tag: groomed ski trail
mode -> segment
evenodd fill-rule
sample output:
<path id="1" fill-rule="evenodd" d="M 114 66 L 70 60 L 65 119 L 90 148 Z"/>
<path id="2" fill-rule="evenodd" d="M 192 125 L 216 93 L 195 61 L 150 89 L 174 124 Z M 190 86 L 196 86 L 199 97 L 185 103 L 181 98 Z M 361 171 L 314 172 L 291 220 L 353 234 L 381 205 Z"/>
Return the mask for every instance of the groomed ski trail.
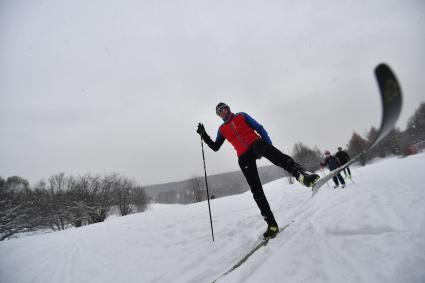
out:
<path id="1" fill-rule="evenodd" d="M 394 175 L 384 181 L 376 182 L 374 176 L 384 173 L 385 160 L 358 169 L 352 175 L 358 182 L 343 189 L 323 188 L 323 193 L 309 201 L 301 197 L 292 199 L 294 203 L 299 200 L 298 206 L 294 204 L 285 216 L 293 218 L 295 223 L 286 231 L 285 235 L 270 243 L 264 252 L 256 254 L 252 261 L 219 282 L 281 282 L 286 276 L 296 282 L 419 282 L 425 278 L 425 271 L 419 272 L 421 264 L 425 264 L 425 256 L 420 253 L 425 251 L 425 245 L 421 242 L 425 234 L 425 208 L 419 206 L 425 204 L 424 194 L 416 187 L 405 183 Z M 395 260 L 401 254 L 403 256 L 412 255 L 418 262 L 400 263 Z M 401 169 L 399 173 L 404 176 L 409 175 L 418 182 L 422 177 Z M 326 221 L 339 213 L 340 217 L 336 222 Z M 282 217 L 283 212 L 277 207 L 277 219 Z M 370 258 L 370 253 L 377 253 L 379 258 Z M 402 163 L 409 161 L 393 157 Z M 394 271 L 384 271 L 389 265 Z M 406 268 L 412 272 L 397 272 Z M 275 268 L 280 269 L 278 273 L 271 271 Z M 415 212 L 420 211 L 421 215 L 415 216 Z M 350 217 L 353 213 L 361 217 Z M 362 173 L 367 167 L 368 173 Z M 391 249 L 386 245 L 391 242 Z M 303 269 L 309 269 L 304 274 Z"/>

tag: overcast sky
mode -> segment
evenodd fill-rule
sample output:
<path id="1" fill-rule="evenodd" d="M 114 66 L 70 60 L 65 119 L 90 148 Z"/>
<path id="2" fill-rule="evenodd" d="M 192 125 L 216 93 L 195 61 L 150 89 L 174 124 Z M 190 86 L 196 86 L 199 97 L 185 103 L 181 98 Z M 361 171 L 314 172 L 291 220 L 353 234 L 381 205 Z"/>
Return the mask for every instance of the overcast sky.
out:
<path id="1" fill-rule="evenodd" d="M 397 74 L 404 92 L 403 112 L 398 126 L 403 129 L 419 103 L 425 101 L 425 1 L 421 0 L 278 1 L 128 0 L 113 1 L 97 0 L 0 0 L 0 176 L 20 175 L 33 183 L 60 172 L 74 174 L 119 172 L 143 185 L 181 180 L 203 173 L 200 137 L 195 133 L 197 122 L 203 122 L 209 134 L 214 138 L 221 121 L 215 114 L 215 105 L 222 101 L 228 103 L 234 112 L 247 112 L 266 128 L 275 146 L 287 153 L 292 153 L 294 143 L 301 141 L 307 145 L 335 151 L 338 146 L 346 146 L 354 130 L 364 136 L 370 127 L 379 125 L 381 106 L 372 68 L 381 62 L 387 62 Z M 234 149 L 226 142 L 217 154 L 206 147 L 207 172 L 213 174 L 239 169 Z M 262 159 L 258 165 L 270 164 Z"/>

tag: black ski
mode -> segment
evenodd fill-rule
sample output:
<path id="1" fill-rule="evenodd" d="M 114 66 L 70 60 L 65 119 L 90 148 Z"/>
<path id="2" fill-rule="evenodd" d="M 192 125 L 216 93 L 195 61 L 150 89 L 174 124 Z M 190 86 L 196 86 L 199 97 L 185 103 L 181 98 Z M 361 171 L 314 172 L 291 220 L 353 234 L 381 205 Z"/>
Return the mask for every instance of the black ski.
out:
<path id="1" fill-rule="evenodd" d="M 264 239 L 263 239 L 257 244 L 245 255 L 234 265 L 228 270 L 224 273 L 218 278 L 211 282 L 213 282 L 213 283 L 222 278 L 228 274 L 236 269 L 249 259 L 252 255 L 262 247 L 265 247 L 272 238 L 266 238 Z M 276 235 L 280 235 L 278 234 L 285 229 L 290 226 L 290 224 L 286 224 L 286 225 L 280 228 L 279 229 L 279 233 Z"/>
<path id="2" fill-rule="evenodd" d="M 402 92 L 396 77 L 389 67 L 385 64 L 380 64 L 375 69 L 375 73 L 379 88 L 383 107 L 381 124 L 378 133 L 376 137 L 363 152 L 356 156 L 344 165 L 334 170 L 316 182 L 312 189 L 312 196 L 314 196 L 323 185 L 341 171 L 358 160 L 362 155 L 366 153 L 380 142 L 388 133 L 392 131 L 397 121 L 401 111 L 402 101 Z"/>

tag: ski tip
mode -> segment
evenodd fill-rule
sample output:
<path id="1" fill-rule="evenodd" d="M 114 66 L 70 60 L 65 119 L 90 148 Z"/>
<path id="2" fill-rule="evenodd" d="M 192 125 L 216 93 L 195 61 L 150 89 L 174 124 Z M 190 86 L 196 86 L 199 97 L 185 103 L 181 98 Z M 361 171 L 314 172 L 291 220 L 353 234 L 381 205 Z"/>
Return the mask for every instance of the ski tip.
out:
<path id="1" fill-rule="evenodd" d="M 393 88 L 396 87 L 398 92 L 401 93 L 401 90 L 397 79 L 395 74 L 389 66 L 385 63 L 380 63 L 375 69 L 375 74 L 379 84 L 381 88 L 388 87 L 388 86 L 384 85 L 389 83 L 390 82 L 392 84 Z"/>
<path id="2" fill-rule="evenodd" d="M 385 63 L 381 63 L 376 66 L 375 71 L 377 73 L 388 72 L 388 71 L 392 73 L 391 68 Z"/>
<path id="3" fill-rule="evenodd" d="M 395 79 L 395 75 L 394 73 L 388 65 L 389 64 L 384 63 L 380 63 L 382 64 L 377 65 L 375 69 L 375 74 L 378 80 L 378 81 L 382 81 L 386 79 L 390 78 L 393 80 L 397 80 Z"/>
<path id="4" fill-rule="evenodd" d="M 380 90 L 383 100 L 384 110 L 390 108 L 391 112 L 401 112 L 402 97 L 402 93 L 401 88 L 396 76 L 389 66 L 384 63 L 380 63 L 375 69 L 375 73 Z M 394 116 L 399 116 L 397 115 L 391 115 Z"/>

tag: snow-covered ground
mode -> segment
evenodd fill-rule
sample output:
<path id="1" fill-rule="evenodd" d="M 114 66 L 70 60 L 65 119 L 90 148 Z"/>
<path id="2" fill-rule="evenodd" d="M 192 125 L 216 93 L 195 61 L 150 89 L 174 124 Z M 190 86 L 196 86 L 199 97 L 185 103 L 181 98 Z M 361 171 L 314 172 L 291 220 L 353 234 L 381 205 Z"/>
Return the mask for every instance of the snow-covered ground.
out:
<path id="1" fill-rule="evenodd" d="M 286 180 L 279 180 L 265 186 L 266 193 L 279 224 L 292 224 L 288 228 L 256 253 L 245 263 L 233 272 L 222 278 L 220 282 L 425 282 L 425 196 L 424 175 L 425 153 L 402 159 L 398 158 L 385 159 L 364 167 L 354 168 L 353 173 L 355 184 L 349 182 L 346 189 L 334 190 L 325 185 L 312 200 L 310 191 L 298 184 L 288 185 Z M 41 282 L 100 282 L 211 282 L 230 267 L 257 242 L 266 226 L 249 192 L 244 194 L 213 200 L 211 204 L 216 242 L 212 243 L 207 202 L 188 205 L 162 205 L 144 213 L 111 219 L 103 223 L 55 233 L 27 237 L 0 242 L 0 282 Z"/>

